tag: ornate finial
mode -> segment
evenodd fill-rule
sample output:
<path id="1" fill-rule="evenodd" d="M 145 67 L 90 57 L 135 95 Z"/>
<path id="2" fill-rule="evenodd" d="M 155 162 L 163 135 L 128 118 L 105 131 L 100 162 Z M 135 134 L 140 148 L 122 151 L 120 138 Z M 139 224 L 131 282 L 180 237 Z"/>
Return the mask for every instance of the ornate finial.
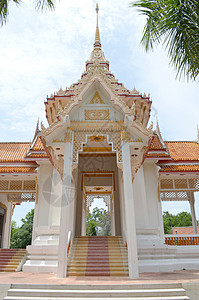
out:
<path id="1" fill-rule="evenodd" d="M 98 24 L 98 17 L 99 7 L 97 2 L 96 5 L 96 20 L 97 18 L 96 23 L 96 31 L 95 36 L 94 49 L 101 49 L 100 36 Z"/>

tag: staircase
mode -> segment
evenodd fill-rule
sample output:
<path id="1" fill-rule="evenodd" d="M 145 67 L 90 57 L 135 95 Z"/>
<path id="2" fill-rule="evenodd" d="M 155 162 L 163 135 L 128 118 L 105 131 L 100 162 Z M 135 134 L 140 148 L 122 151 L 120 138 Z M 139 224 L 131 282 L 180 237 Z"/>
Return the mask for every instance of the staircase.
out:
<path id="1" fill-rule="evenodd" d="M 0 272 L 11 272 L 20 271 L 25 261 L 26 257 L 26 250 L 24 249 L 4 249 L 0 248 Z"/>
<path id="2" fill-rule="evenodd" d="M 71 250 L 69 255 L 68 268 L 67 272 L 68 276 L 128 276 L 128 265 L 127 250 L 123 242 L 122 237 L 111 236 L 109 237 L 98 236 L 92 237 L 82 237 L 75 237 Z"/>
<path id="3" fill-rule="evenodd" d="M 180 283 L 169 283 L 167 284 L 127 284 L 105 285 L 100 284 L 96 285 L 88 284 L 90 285 L 56 285 L 50 284 L 43 285 L 33 284 L 12 284 L 10 290 L 9 288 L 8 293 L 4 300 L 53 300 L 60 299 L 64 300 L 81 299 L 81 300 L 92 299 L 100 300 L 105 299 L 110 299 L 114 300 L 118 299 L 145 300 L 190 300 L 186 295 L 185 291 Z"/>

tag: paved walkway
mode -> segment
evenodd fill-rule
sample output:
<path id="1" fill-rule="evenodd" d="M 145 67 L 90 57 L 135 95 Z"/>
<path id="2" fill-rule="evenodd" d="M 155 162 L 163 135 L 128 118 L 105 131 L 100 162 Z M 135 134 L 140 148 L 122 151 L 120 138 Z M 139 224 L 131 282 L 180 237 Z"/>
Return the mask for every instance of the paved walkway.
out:
<path id="1" fill-rule="evenodd" d="M 140 278 L 135 280 L 131 279 L 127 277 L 126 278 L 122 277 L 76 277 L 60 278 L 62 279 L 57 278 L 55 274 L 51 273 L 46 273 L 48 274 L 43 273 L 37 274 L 39 273 L 28 273 L 20 272 L 8 273 L 4 272 L 0 273 L 0 284 L 20 283 L 35 284 L 129 284 L 134 283 L 139 284 L 148 283 L 181 282 L 199 282 L 199 270 L 194 270 L 190 271 L 184 270 L 182 271 L 169 272 L 153 273 L 146 273 L 140 274 Z"/>

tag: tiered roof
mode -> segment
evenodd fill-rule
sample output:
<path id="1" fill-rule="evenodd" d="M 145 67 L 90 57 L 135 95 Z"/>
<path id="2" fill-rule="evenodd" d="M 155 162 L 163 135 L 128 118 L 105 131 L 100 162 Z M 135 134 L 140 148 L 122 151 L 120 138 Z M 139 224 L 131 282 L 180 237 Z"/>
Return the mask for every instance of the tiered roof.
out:
<path id="1" fill-rule="evenodd" d="M 36 136 L 34 143 L 27 142 L 21 143 L 23 142 L 12 142 L 0 143 L 0 175 L 7 174 L 33 174 L 37 173 L 37 169 L 38 165 L 36 161 L 47 159 L 49 158 L 45 150 L 40 136 Z"/>
<path id="2" fill-rule="evenodd" d="M 155 131 L 150 143 L 146 158 L 147 160 L 152 159 L 157 161 L 157 163 L 160 167 L 160 173 L 199 173 L 199 141 L 163 141 L 158 127 L 158 130 Z"/>

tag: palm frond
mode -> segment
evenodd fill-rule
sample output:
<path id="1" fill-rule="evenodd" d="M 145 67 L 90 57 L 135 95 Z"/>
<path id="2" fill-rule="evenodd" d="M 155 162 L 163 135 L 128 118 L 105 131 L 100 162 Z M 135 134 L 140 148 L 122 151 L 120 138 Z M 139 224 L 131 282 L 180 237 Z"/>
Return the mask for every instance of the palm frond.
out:
<path id="1" fill-rule="evenodd" d="M 55 9 L 55 0 L 34 0 L 36 9 L 39 10 L 39 9 L 44 10 L 50 9 L 51 10 Z"/>
<path id="2" fill-rule="evenodd" d="M 199 0 L 139 0 L 131 4 L 131 5 L 138 8 L 139 12 L 147 17 L 147 21 L 145 25 L 141 42 L 145 47 L 146 51 L 152 49 L 162 42 L 168 50 L 171 64 L 176 68 L 179 78 L 182 74 L 194 79 L 198 76 L 199 72 Z"/>
<path id="3" fill-rule="evenodd" d="M 9 0 L 0 0 L 0 23 L 2 27 L 6 22 L 9 14 L 9 9 L 8 4 Z M 22 0 L 12 0 L 15 4 L 19 5 L 21 1 Z"/>

